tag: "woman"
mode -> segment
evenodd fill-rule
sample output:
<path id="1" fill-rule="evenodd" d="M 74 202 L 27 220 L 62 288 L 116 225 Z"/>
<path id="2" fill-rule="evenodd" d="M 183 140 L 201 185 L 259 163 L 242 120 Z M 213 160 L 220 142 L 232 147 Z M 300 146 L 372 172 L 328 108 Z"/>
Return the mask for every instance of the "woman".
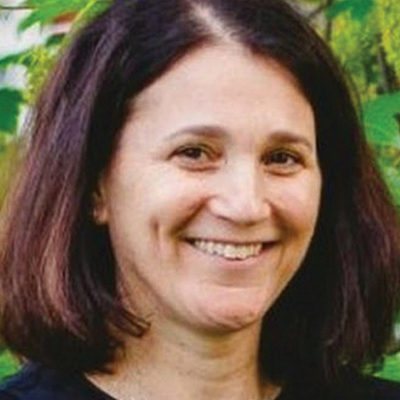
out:
<path id="1" fill-rule="evenodd" d="M 17 186 L 10 198 L 2 235 L 1 274 L 2 335 L 11 349 L 28 361 L 25 368 L 1 387 L 0 399 L 116 399 L 120 400 L 209 399 L 251 400 L 280 399 L 400 399 L 400 388 L 396 384 L 361 376 L 361 366 L 379 360 L 388 343 L 400 292 L 398 262 L 400 258 L 397 216 L 367 147 L 345 82 L 328 49 L 297 13 L 282 0 L 116 0 L 107 11 L 79 33 L 57 65 L 38 102 L 25 163 Z"/>

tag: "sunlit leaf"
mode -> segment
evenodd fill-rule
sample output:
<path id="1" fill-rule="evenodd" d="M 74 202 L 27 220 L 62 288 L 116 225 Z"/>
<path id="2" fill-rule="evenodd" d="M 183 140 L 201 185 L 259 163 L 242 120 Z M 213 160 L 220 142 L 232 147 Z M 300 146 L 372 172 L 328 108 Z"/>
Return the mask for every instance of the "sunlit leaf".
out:
<path id="1" fill-rule="evenodd" d="M 94 18 L 109 7 L 112 0 L 88 0 L 87 5 L 83 8 L 80 11 L 76 19 L 76 20 L 79 24 L 84 23 L 93 19 Z"/>
<path id="2" fill-rule="evenodd" d="M 11 354 L 8 350 L 3 347 L 0 351 L 0 382 L 6 378 L 8 376 L 18 371 L 20 367 L 20 365 L 18 361 Z"/>
<path id="3" fill-rule="evenodd" d="M 400 76 L 400 2 L 397 0 L 379 0 L 376 4 L 376 19 L 380 32 L 379 39 L 380 37 L 382 53 L 385 55 L 387 64 L 392 68 L 397 76 Z"/>
<path id="4" fill-rule="evenodd" d="M 382 370 L 377 373 L 376 376 L 377 376 L 396 381 L 400 381 L 400 353 L 399 353 L 385 357 L 383 366 Z"/>

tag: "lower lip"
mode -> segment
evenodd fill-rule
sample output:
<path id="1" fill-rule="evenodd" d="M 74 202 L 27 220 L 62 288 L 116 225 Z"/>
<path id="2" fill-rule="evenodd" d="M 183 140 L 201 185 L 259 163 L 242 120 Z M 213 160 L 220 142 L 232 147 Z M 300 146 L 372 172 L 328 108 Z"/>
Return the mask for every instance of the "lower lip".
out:
<path id="1" fill-rule="evenodd" d="M 204 256 L 208 261 L 212 260 L 216 263 L 218 267 L 222 268 L 231 269 L 251 269 L 260 264 L 270 252 L 272 248 L 277 244 L 275 243 L 271 243 L 264 245 L 262 249 L 259 254 L 242 259 L 226 258 L 222 256 L 215 254 L 210 254 L 203 251 L 198 248 L 191 243 L 185 242 L 200 255 Z"/>

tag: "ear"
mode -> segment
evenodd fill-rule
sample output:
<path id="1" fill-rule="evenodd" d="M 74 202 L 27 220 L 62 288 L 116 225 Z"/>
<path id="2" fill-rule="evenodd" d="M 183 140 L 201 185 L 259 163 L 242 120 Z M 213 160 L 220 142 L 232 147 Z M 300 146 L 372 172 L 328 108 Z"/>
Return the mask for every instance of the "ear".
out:
<path id="1" fill-rule="evenodd" d="M 108 214 L 107 202 L 105 182 L 104 181 L 104 177 L 100 177 L 99 182 L 96 189 L 92 194 L 92 219 L 96 225 L 102 225 L 107 224 L 109 215 Z"/>

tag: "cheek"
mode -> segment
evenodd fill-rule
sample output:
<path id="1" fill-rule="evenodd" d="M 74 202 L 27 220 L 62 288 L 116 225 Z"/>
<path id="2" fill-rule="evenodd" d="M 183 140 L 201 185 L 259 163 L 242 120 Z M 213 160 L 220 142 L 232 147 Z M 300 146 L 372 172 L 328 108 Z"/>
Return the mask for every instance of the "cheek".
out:
<path id="1" fill-rule="evenodd" d="M 167 168 L 163 168 L 162 170 L 148 171 L 146 178 L 139 181 L 136 189 L 133 194 L 135 198 L 140 199 L 140 208 L 142 211 L 139 218 L 146 218 L 145 222 L 152 230 L 156 234 L 160 236 L 156 240 L 178 234 L 204 205 L 206 201 L 206 197 L 203 186 L 199 180 L 193 179 L 189 179 L 178 171 Z"/>
<path id="2" fill-rule="evenodd" d="M 312 233 L 318 216 L 320 201 L 320 193 L 321 185 L 319 177 L 315 176 L 291 181 L 288 181 L 281 185 L 277 185 L 274 191 L 271 195 L 276 209 L 282 221 L 287 228 L 300 234 Z"/>

